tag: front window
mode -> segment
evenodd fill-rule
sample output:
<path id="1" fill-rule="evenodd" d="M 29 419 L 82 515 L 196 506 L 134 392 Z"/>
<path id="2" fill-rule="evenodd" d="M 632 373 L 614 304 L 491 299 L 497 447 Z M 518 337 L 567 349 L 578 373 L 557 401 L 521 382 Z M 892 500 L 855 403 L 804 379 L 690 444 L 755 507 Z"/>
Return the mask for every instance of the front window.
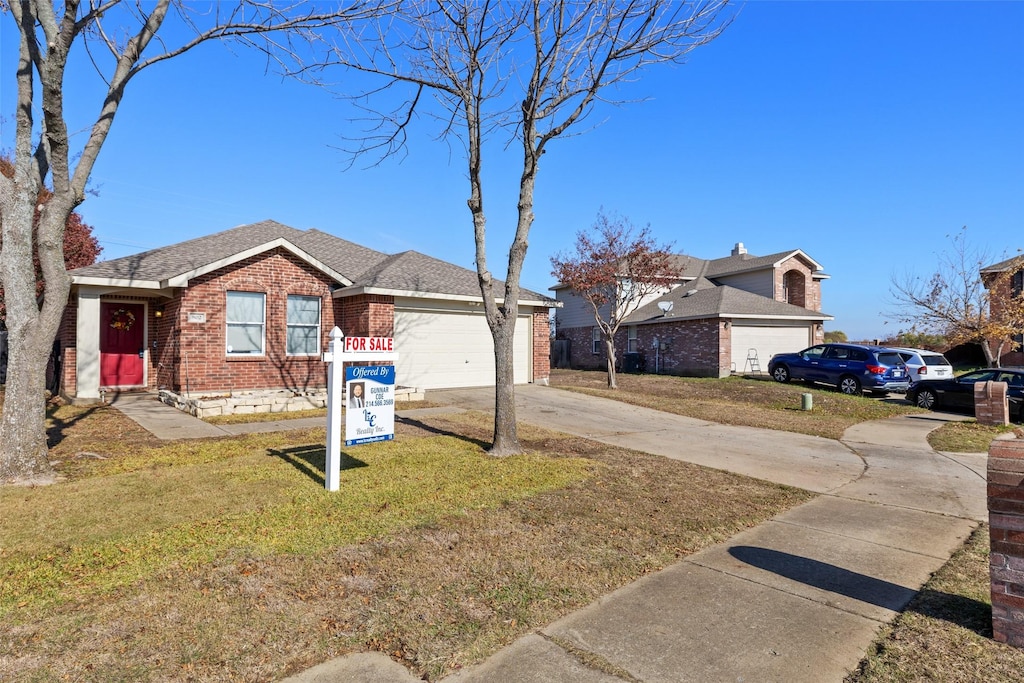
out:
<path id="1" fill-rule="evenodd" d="M 252 292 L 227 291 L 226 310 L 227 329 L 226 334 L 226 351 L 228 355 L 260 355 L 264 354 L 265 332 L 265 294 Z"/>
<path id="2" fill-rule="evenodd" d="M 821 358 L 823 354 L 827 347 L 824 345 L 817 345 L 804 350 L 801 355 L 806 359 L 817 359 Z"/>
<path id="3" fill-rule="evenodd" d="M 601 342 L 601 332 L 599 327 L 594 327 L 592 330 L 592 353 L 596 354 L 600 354 Z"/>
<path id="4" fill-rule="evenodd" d="M 634 353 L 638 352 L 638 338 L 637 325 L 627 327 L 627 346 L 626 353 Z"/>
<path id="5" fill-rule="evenodd" d="M 320 326 L 320 309 L 321 301 L 319 297 L 289 295 L 287 299 L 287 355 L 316 355 L 319 350 Z"/>

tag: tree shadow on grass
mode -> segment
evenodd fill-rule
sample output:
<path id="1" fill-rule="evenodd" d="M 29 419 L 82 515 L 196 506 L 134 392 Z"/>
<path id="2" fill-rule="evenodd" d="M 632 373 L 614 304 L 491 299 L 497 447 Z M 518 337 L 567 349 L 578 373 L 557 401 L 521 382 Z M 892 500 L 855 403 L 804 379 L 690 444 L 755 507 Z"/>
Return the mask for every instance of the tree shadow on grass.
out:
<path id="1" fill-rule="evenodd" d="M 46 435 L 48 447 L 53 448 L 66 438 L 68 430 L 77 423 L 85 419 L 102 407 L 98 404 L 76 414 L 71 419 L 64 419 L 56 417 L 56 412 L 59 406 L 52 404 L 46 407 L 47 419 Z"/>
<path id="2" fill-rule="evenodd" d="M 487 440 L 475 439 L 453 431 L 442 429 L 415 419 L 401 417 L 396 415 L 395 420 L 403 424 L 417 428 L 432 434 L 443 436 L 450 436 L 477 446 L 484 450 L 490 449 L 491 443 Z"/>
<path id="3" fill-rule="evenodd" d="M 765 548 L 746 546 L 729 547 L 729 554 L 747 564 L 818 589 L 838 594 L 895 611 L 912 611 L 929 617 L 946 621 L 987 638 L 992 638 L 991 617 L 991 606 L 983 602 L 960 595 L 926 589 L 919 592 L 904 586 L 808 558 Z"/>
<path id="4" fill-rule="evenodd" d="M 275 449 L 267 449 L 267 455 L 279 458 L 291 465 L 321 486 L 325 486 L 326 448 L 322 446 L 296 446 L 291 448 Z M 347 455 L 343 450 L 340 454 L 340 471 L 364 467 L 368 467 L 367 463 Z"/>

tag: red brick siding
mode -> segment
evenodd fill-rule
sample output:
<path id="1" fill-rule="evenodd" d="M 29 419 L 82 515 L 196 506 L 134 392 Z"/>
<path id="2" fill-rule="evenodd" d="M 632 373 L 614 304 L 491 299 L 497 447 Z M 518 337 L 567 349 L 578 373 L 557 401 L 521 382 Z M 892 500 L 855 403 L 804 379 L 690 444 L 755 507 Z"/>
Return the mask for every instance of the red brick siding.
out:
<path id="1" fill-rule="evenodd" d="M 784 262 L 780 267 L 775 269 L 774 276 L 775 300 L 787 303 L 787 295 L 786 291 L 787 283 L 791 290 L 789 298 L 789 302 L 814 311 L 821 311 L 821 281 L 813 278 L 813 270 L 798 258 L 793 258 Z"/>
<path id="2" fill-rule="evenodd" d="M 340 328 L 346 336 L 380 336 L 391 337 L 394 333 L 394 300 L 393 296 L 373 295 L 360 295 L 338 299 L 336 303 L 340 324 Z"/>
<path id="3" fill-rule="evenodd" d="M 993 636 L 995 640 L 1020 648 L 1024 646 L 1024 501 L 1024 440 L 995 440 L 989 448 L 988 469 L 988 502 L 990 533 L 990 572 Z"/>
<path id="4" fill-rule="evenodd" d="M 59 393 L 65 396 L 73 396 L 77 392 L 76 373 L 76 343 L 77 321 L 77 306 L 73 298 L 65 308 L 57 337 L 61 351 L 61 376 L 59 386 Z"/>
<path id="5" fill-rule="evenodd" d="M 731 365 L 731 342 L 723 327 L 723 321 L 716 319 L 702 319 L 652 325 L 637 325 L 637 350 L 641 354 L 647 372 L 654 373 L 657 365 L 657 371 L 664 374 L 719 377 L 729 373 Z M 603 344 L 599 346 L 599 353 L 592 353 L 592 327 L 558 329 L 558 338 L 571 340 L 571 367 L 579 369 L 602 369 L 606 367 L 606 356 Z M 616 366 L 621 368 L 628 341 L 628 328 L 623 324 L 615 338 L 616 354 Z M 653 347 L 655 336 L 666 347 L 656 352 Z"/>
<path id="6" fill-rule="evenodd" d="M 169 378 L 171 389 L 215 392 L 278 388 L 304 390 L 326 386 L 325 366 L 318 355 L 294 357 L 286 356 L 287 295 L 317 296 L 321 298 L 321 349 L 325 348 L 329 332 L 335 324 L 335 310 L 329 291 L 332 280 L 283 249 L 276 249 L 210 273 L 193 281 L 177 300 L 165 306 L 163 319 L 167 325 L 168 342 L 162 345 L 160 381 Z M 228 291 L 262 292 L 266 296 L 265 335 L 265 354 L 257 357 L 229 357 L 226 352 L 226 299 Z M 190 312 L 206 313 L 206 323 L 189 323 L 188 316 Z"/>
<path id="7" fill-rule="evenodd" d="M 532 351 L 533 361 L 532 365 L 533 375 L 533 381 L 539 383 L 547 380 L 550 376 L 550 335 L 549 310 L 545 307 L 535 307 L 533 311 L 533 328 Z"/>
<path id="8" fill-rule="evenodd" d="M 989 382 L 979 382 L 974 385 L 974 393 L 975 415 L 978 424 L 987 425 L 1009 425 L 1009 417 L 1007 395 L 1008 384 L 1004 382 Z"/>

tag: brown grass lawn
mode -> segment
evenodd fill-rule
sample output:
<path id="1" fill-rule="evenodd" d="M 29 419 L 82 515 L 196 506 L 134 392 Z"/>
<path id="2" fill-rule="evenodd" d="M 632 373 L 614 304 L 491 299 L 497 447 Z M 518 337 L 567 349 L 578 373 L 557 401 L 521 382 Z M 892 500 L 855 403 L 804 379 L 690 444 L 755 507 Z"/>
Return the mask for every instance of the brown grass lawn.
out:
<path id="1" fill-rule="evenodd" d="M 521 635 L 585 605 L 612 590 L 810 498 L 805 492 L 527 427 L 520 429 L 528 454 L 495 461 L 482 451 L 492 420 L 477 413 L 427 418 L 399 425 L 395 441 L 347 450 L 342 492 L 323 491 L 323 429 L 222 439 L 158 443 L 112 408 L 61 407 L 52 413 L 52 453 L 63 481 L 45 488 L 0 488 L 0 681 L 261 681 L 277 679 L 347 652 L 375 650 L 389 654 L 429 681 L 481 660 Z"/>
<path id="2" fill-rule="evenodd" d="M 483 452 L 492 420 L 476 412 L 399 421 L 395 441 L 345 451 L 340 493 L 323 491 L 323 428 L 180 442 L 158 442 L 114 409 L 52 407 L 49 434 L 60 482 L 43 488 L 0 488 L 0 681 L 262 681 L 280 678 L 344 653 L 373 650 L 386 653 L 430 681 L 482 660 L 513 640 L 627 583 L 811 498 L 805 492 L 525 426 L 520 429 L 526 455 L 494 460 Z M 1013 681 L 1024 671 L 1024 657 L 989 638 L 985 534 L 977 535 L 933 580 L 911 608 L 885 633 L 851 681 Z M 835 438 L 859 421 L 914 411 L 899 401 L 844 396 L 835 391 L 737 378 L 716 380 L 620 375 L 621 391 L 608 392 L 603 373 L 555 371 L 554 385 L 713 421 L 780 429 Z M 976 450 L 996 433 L 967 427 L 953 431 L 941 450 Z M 798 410 L 805 391 L 813 395 L 814 411 Z"/>
<path id="3" fill-rule="evenodd" d="M 799 383 L 780 384 L 768 379 L 749 379 L 733 377 L 723 379 L 687 378 L 664 375 L 639 375 L 618 373 L 617 378 L 618 390 L 608 390 L 606 373 L 594 371 L 552 370 L 551 384 L 558 387 L 713 422 L 780 430 L 838 439 L 846 428 L 863 421 L 919 412 L 896 395 L 886 399 L 847 396 L 831 389 Z M 813 410 L 801 411 L 801 394 L 812 394 Z"/>

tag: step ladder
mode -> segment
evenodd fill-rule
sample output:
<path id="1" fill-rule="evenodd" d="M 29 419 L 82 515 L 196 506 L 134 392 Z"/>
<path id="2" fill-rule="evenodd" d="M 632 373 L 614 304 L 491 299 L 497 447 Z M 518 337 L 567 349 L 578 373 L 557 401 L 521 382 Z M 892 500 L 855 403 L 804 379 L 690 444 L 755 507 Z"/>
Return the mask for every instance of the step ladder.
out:
<path id="1" fill-rule="evenodd" d="M 759 374 L 762 372 L 756 348 L 749 348 L 744 368 L 745 374 L 749 368 L 750 372 Z"/>

